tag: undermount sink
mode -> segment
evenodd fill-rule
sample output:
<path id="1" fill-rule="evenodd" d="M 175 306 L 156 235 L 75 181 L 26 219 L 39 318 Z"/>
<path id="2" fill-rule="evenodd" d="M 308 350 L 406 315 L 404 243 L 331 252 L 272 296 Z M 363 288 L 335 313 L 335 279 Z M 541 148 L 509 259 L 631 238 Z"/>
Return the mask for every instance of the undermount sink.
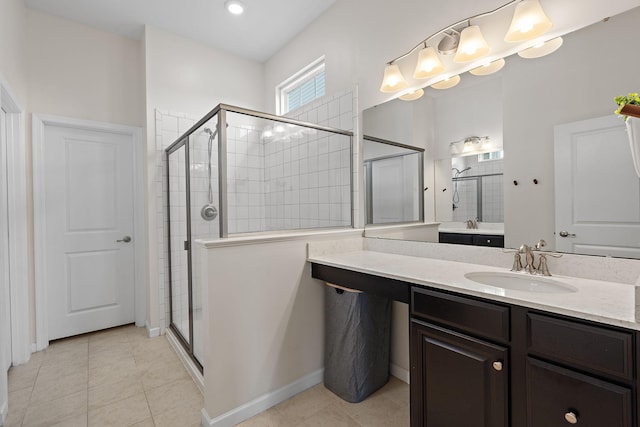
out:
<path id="1" fill-rule="evenodd" d="M 488 285 L 504 289 L 538 293 L 568 293 L 577 292 L 577 289 L 571 286 L 550 278 L 524 274 L 501 272 L 472 272 L 465 274 L 465 278 L 481 284 Z"/>

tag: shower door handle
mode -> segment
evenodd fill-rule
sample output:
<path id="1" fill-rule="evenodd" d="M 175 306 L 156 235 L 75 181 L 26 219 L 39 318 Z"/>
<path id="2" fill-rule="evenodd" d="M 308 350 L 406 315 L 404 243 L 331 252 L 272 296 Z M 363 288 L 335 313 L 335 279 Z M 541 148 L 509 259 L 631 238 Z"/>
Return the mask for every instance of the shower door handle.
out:
<path id="1" fill-rule="evenodd" d="M 121 242 L 128 243 L 132 241 L 130 240 L 132 240 L 130 236 L 125 236 L 121 239 L 115 241 L 117 242 Z"/>

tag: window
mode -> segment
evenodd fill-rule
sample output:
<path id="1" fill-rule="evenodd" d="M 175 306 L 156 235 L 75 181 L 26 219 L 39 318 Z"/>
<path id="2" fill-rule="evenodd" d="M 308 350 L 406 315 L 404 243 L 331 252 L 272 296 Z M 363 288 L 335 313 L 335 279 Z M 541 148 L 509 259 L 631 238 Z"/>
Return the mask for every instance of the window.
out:
<path id="1" fill-rule="evenodd" d="M 278 114 L 283 115 L 325 95 L 325 66 L 324 57 L 321 57 L 292 76 L 276 87 L 276 109 Z"/>
<path id="2" fill-rule="evenodd" d="M 496 152 L 491 152 L 483 153 L 478 155 L 478 160 L 479 162 L 492 160 L 497 160 L 502 159 L 504 155 L 503 151 L 494 151 Z"/>

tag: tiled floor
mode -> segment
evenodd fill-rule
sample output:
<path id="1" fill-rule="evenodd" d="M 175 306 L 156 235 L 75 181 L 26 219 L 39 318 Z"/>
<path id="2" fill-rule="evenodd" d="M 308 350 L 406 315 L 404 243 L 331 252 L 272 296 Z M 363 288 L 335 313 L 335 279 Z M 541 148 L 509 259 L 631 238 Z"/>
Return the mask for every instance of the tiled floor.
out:
<path id="1" fill-rule="evenodd" d="M 54 342 L 47 350 L 33 354 L 29 363 L 9 369 L 9 409 L 7 427 L 88 427 L 128 426 L 145 427 L 200 427 L 200 411 L 203 406 L 203 397 L 164 337 L 147 339 L 145 329 L 127 326 Z M 361 403 L 353 404 L 343 401 L 320 384 L 240 424 L 241 427 L 308 427 L 312 426 L 401 427 L 409 425 L 409 386 L 391 376 L 388 384 Z"/>
<path id="2" fill-rule="evenodd" d="M 242 427 L 290 427 L 294 426 L 305 427 L 405 427 L 409 426 L 409 386 L 394 377 L 390 377 L 389 382 L 382 388 L 362 402 L 355 404 L 344 401 L 329 391 L 321 384 L 310 389 L 238 425 Z"/>
<path id="3" fill-rule="evenodd" d="M 68 427 L 93 426 L 132 426 L 143 427 L 154 426 L 185 427 L 200 426 L 200 411 L 203 406 L 203 397 L 164 337 L 148 339 L 144 328 L 128 326 L 53 342 L 45 351 L 33 354 L 28 364 L 10 368 L 9 373 L 9 408 L 7 427 L 24 426 Z"/>

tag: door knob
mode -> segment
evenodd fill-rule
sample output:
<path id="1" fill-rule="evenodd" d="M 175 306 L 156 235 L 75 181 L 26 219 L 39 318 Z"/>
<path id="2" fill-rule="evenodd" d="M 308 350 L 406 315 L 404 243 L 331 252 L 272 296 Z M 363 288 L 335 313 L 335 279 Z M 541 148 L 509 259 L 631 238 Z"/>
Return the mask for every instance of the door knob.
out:
<path id="1" fill-rule="evenodd" d="M 115 241 L 118 242 L 123 242 L 128 243 L 132 241 L 130 240 L 132 240 L 130 236 L 125 236 L 121 239 Z"/>
<path id="2" fill-rule="evenodd" d="M 570 424 L 577 424 L 578 422 L 578 418 L 576 414 L 572 411 L 568 411 L 564 416 L 565 420 Z"/>
<path id="3" fill-rule="evenodd" d="M 494 361 L 492 365 L 494 369 L 494 370 L 498 371 L 502 371 L 503 367 L 503 366 L 502 362 L 498 361 Z"/>
<path id="4" fill-rule="evenodd" d="M 564 238 L 569 237 L 575 237 L 576 235 L 577 234 L 566 232 L 568 231 L 561 231 L 560 230 L 559 235 Z"/>

